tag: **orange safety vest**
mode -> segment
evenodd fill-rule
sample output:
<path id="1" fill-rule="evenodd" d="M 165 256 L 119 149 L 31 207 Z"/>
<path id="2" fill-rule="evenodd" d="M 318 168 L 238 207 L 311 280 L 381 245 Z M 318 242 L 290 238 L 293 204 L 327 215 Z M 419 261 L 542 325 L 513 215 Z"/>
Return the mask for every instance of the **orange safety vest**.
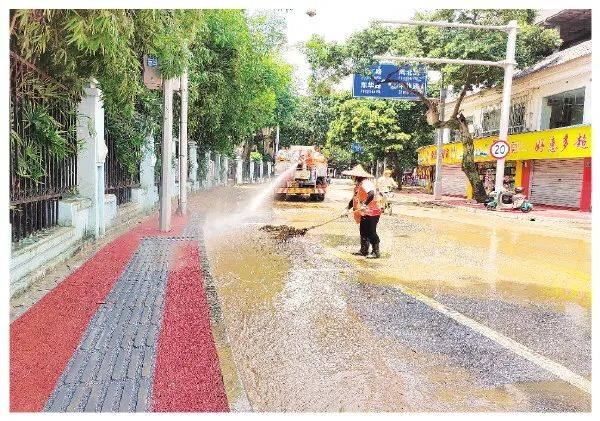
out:
<path id="1" fill-rule="evenodd" d="M 375 188 L 375 195 L 373 199 L 367 206 L 365 210 L 361 212 L 360 209 L 360 203 L 366 201 L 368 194 L 364 189 L 361 184 L 354 186 L 353 205 L 353 215 L 356 223 L 360 223 L 361 216 L 376 216 L 381 215 L 382 211 L 378 200 L 379 192 Z"/>

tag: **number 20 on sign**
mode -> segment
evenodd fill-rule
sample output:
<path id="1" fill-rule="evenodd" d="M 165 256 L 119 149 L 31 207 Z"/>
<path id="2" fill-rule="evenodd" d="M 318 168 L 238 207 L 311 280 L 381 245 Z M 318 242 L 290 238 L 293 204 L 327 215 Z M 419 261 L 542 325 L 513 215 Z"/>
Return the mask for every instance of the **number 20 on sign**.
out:
<path id="1" fill-rule="evenodd" d="M 508 154 L 510 150 L 510 147 L 506 141 L 498 140 L 492 144 L 490 148 L 490 155 L 497 159 L 501 159 L 505 158 Z"/>

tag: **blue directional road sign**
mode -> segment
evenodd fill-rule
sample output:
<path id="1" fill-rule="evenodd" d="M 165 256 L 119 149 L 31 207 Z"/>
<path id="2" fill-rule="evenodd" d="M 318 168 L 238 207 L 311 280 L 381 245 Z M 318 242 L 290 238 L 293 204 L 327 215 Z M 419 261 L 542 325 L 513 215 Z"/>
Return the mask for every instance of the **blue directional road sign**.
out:
<path id="1" fill-rule="evenodd" d="M 427 82 L 427 72 L 425 66 L 404 66 L 400 67 L 390 64 L 380 64 L 372 66 L 369 70 L 367 74 L 354 74 L 353 87 L 353 97 L 410 100 L 417 100 L 419 97 L 407 91 L 399 82 L 404 82 L 413 89 L 417 90 L 426 96 Z"/>
<path id="2" fill-rule="evenodd" d="M 351 144 L 351 151 L 354 153 L 362 153 L 364 150 L 362 146 L 358 143 L 355 142 Z"/>

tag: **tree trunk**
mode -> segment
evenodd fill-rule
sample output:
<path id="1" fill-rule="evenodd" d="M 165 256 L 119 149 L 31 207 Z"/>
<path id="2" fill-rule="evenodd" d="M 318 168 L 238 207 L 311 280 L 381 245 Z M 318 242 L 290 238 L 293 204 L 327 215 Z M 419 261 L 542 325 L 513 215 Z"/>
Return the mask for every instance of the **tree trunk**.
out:
<path id="1" fill-rule="evenodd" d="M 457 117 L 461 134 L 461 142 L 463 146 L 462 165 L 462 169 L 469 181 L 473 189 L 473 198 L 479 203 L 484 203 L 487 197 L 483 182 L 480 178 L 477 166 L 474 160 L 474 144 L 473 139 L 469 131 L 467 123 L 463 115 Z"/>
<path id="2" fill-rule="evenodd" d="M 392 165 L 393 169 L 393 177 L 398 184 L 398 189 L 401 190 L 402 188 L 402 182 L 403 170 L 399 155 L 396 151 L 393 155 Z"/>

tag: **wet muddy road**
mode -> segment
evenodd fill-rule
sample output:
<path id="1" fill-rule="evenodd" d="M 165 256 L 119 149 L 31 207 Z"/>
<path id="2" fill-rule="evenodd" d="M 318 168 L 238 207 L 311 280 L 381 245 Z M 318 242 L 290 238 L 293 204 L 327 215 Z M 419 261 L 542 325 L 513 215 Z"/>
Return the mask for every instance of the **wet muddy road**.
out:
<path id="1" fill-rule="evenodd" d="M 349 184 L 332 184 L 324 202 L 266 202 L 255 211 L 240 216 L 262 186 L 228 187 L 191 199 L 190 209 L 207 213 L 205 236 L 212 273 L 230 346 L 221 364 L 226 378 L 231 370 L 238 372 L 241 385 L 229 385 L 228 396 L 244 395 L 253 411 L 590 411 L 591 399 L 588 389 L 591 372 L 591 233 L 584 228 L 505 219 L 452 209 L 423 207 L 400 198 L 393 216 L 383 216 L 379 225 L 383 258 L 376 261 L 351 256 L 358 247 L 358 228 L 351 219 L 341 219 L 281 243 L 259 228 L 262 224 L 287 224 L 301 229 L 337 216 L 352 195 Z"/>

